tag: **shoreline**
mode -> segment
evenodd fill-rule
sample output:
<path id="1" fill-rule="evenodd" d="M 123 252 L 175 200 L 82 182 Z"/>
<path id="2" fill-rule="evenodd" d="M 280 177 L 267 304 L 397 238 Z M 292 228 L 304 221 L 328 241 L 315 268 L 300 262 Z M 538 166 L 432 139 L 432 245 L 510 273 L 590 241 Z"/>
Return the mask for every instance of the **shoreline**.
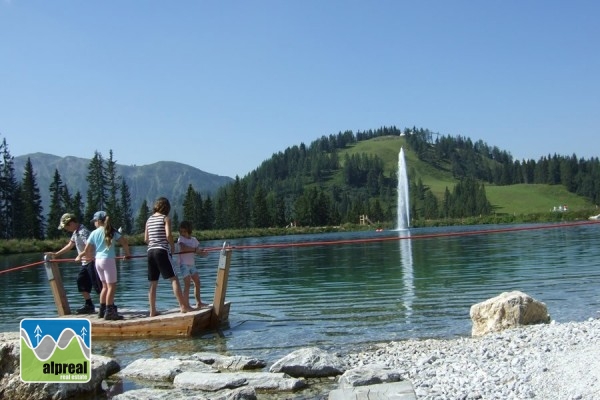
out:
<path id="1" fill-rule="evenodd" d="M 590 400 L 600 398 L 600 318 L 590 318 L 585 321 L 531 325 L 514 328 L 476 338 L 438 339 L 410 340 L 376 344 L 370 349 L 343 356 L 345 363 L 352 367 L 370 364 L 381 364 L 400 372 L 403 378 L 411 381 L 418 399 L 531 399 L 556 400 L 571 399 Z"/>
<path id="2" fill-rule="evenodd" d="M 369 365 L 381 365 L 397 373 L 405 380 L 410 380 L 418 400 L 449 399 L 530 399 L 559 400 L 568 399 L 591 400 L 600 398 L 600 319 L 596 317 L 579 322 L 553 322 L 542 324 L 521 326 L 478 337 L 462 337 L 447 339 L 413 339 L 367 344 L 357 349 L 341 349 L 335 352 L 348 370 Z M 309 388 L 295 392 L 290 398 L 290 393 L 276 395 L 272 398 L 303 399 L 310 394 L 324 399 L 330 391 L 337 388 L 339 377 L 334 380 L 326 379 L 320 382 L 313 382 Z M 121 384 L 121 393 L 145 387 L 137 384 L 129 386 L 126 378 Z M 277 360 L 265 360 L 268 368 Z M 18 332 L 8 332 L 18 338 Z"/>

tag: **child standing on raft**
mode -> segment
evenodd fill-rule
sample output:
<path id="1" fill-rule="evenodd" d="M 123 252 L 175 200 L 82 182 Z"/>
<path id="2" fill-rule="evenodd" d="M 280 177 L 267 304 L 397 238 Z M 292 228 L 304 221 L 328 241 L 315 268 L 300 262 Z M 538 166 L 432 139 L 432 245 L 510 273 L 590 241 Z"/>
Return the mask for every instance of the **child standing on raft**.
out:
<path id="1" fill-rule="evenodd" d="M 153 213 L 148 219 L 145 226 L 145 233 L 144 237 L 148 247 L 147 253 L 148 269 L 148 279 L 150 283 L 149 294 L 149 315 L 152 317 L 158 315 L 156 307 L 156 299 L 158 280 L 160 276 L 171 281 L 173 291 L 182 313 L 193 311 L 188 302 L 183 296 L 181 289 L 172 261 L 172 254 L 175 252 L 171 226 L 171 220 L 168 216 L 171 208 L 169 200 L 164 197 L 160 197 L 154 202 Z"/>
<path id="2" fill-rule="evenodd" d="M 190 221 L 182 221 L 179 226 L 179 237 L 177 243 L 179 246 L 179 260 L 178 277 L 182 278 L 184 283 L 183 294 L 184 297 L 189 304 L 189 297 L 191 282 L 194 281 L 194 295 L 196 302 L 196 310 L 208 305 L 201 301 L 200 290 L 200 281 L 199 274 L 195 266 L 195 255 L 199 255 L 205 257 L 209 254 L 207 251 L 199 247 L 199 242 L 196 237 L 192 236 L 193 229 Z"/>
<path id="3" fill-rule="evenodd" d="M 94 214 L 92 221 L 96 228 L 89 236 L 87 243 L 83 251 L 79 253 L 76 259 L 77 261 L 83 259 L 89 260 L 94 258 L 97 271 L 102 284 L 102 289 L 100 295 L 100 306 L 98 317 L 108 320 L 118 320 L 124 318 L 118 312 L 117 307 L 114 302 L 117 284 L 116 249 L 116 243 L 119 243 L 123 248 L 125 252 L 125 258 L 130 258 L 130 251 L 127 239 L 118 232 L 113 226 L 108 215 L 105 211 L 99 211 Z"/>

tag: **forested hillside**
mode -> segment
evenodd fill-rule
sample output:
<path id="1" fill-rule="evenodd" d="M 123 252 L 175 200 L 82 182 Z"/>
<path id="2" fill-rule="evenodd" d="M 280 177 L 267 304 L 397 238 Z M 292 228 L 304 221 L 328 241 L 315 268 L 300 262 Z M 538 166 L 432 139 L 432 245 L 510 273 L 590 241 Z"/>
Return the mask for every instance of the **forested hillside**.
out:
<path id="1" fill-rule="evenodd" d="M 302 143 L 276 153 L 247 175 L 221 185 L 214 194 L 205 193 L 206 176 L 197 185 L 186 178 L 186 165 L 158 162 L 142 184 L 134 174 L 127 174 L 127 167 L 118 166 L 111 153 L 107 159 L 98 153 L 85 165 L 78 163 L 79 180 L 85 180 L 87 191 L 73 190 L 73 174 L 55 170 L 49 186 L 49 210 L 43 210 L 37 173 L 31 161 L 25 162 L 21 181 L 15 171 L 15 162 L 4 139 L 0 147 L 0 238 L 43 238 L 57 235 L 54 223 L 63 212 L 73 212 L 86 219 L 97 209 L 106 209 L 130 233 L 140 233 L 150 211 L 152 199 L 146 199 L 134 207 L 131 194 L 149 190 L 158 180 L 162 186 L 154 188 L 172 199 L 174 221 L 190 219 L 196 229 L 260 228 L 268 227 L 337 225 L 358 222 L 361 215 L 367 215 L 375 224 L 390 226 L 396 221 L 398 152 L 402 146 L 406 153 L 410 190 L 410 213 L 413 227 L 425 221 L 458 219 L 475 216 L 531 214 L 548 212 L 557 206 L 569 205 L 568 210 L 591 210 L 600 200 L 600 167 L 598 158 L 587 160 L 571 156 L 548 155 L 537 160 L 514 160 L 509 152 L 462 137 L 441 136 L 426 129 L 386 127 L 357 133 L 348 131 L 321 137 L 308 145 Z"/>
<path id="2" fill-rule="evenodd" d="M 322 137 L 308 145 L 301 144 L 276 153 L 248 175 L 220 189 L 214 199 L 217 206 L 215 225 L 219 227 L 250 227 L 283 226 L 292 223 L 311 226 L 336 225 L 347 222 L 358 223 L 360 215 L 367 214 L 372 222 L 390 223 L 396 220 L 398 152 L 401 146 L 405 148 L 409 172 L 411 215 L 413 221 L 487 215 L 520 212 L 512 207 L 512 202 L 525 202 L 529 208 L 527 212 L 547 212 L 554 206 L 568 203 L 573 207 L 588 208 L 599 201 L 600 170 L 598 159 L 585 160 L 570 156 L 549 155 L 538 160 L 514 160 L 509 153 L 480 141 L 475 142 L 463 137 L 440 136 L 425 129 L 406 129 L 402 131 L 393 127 L 354 133 L 350 131 Z M 524 199 L 511 198 L 510 191 L 516 187 L 519 194 L 523 194 L 523 186 L 531 190 Z"/>

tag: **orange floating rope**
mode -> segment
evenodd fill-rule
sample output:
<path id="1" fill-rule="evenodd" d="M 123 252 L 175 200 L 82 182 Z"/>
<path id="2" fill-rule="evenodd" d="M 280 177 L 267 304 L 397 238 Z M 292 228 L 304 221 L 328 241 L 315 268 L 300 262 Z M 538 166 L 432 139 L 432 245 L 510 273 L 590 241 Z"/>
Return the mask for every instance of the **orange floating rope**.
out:
<path id="1" fill-rule="evenodd" d="M 6 273 L 14 271 L 19 270 L 44 264 L 45 261 L 41 261 L 37 262 L 16 267 L 0 271 L 0 275 Z"/>
<path id="2" fill-rule="evenodd" d="M 226 249 L 247 250 L 273 248 L 300 247 L 335 245 L 362 243 L 370 243 L 396 240 L 417 239 L 427 239 L 443 237 L 450 237 L 512 232 L 521 231 L 560 228 L 578 226 L 596 224 L 600 223 L 600 221 L 593 220 L 591 221 L 584 221 L 533 226 L 515 227 L 455 232 L 437 233 L 406 236 L 390 236 L 374 238 L 352 239 L 325 241 L 319 241 L 297 242 L 231 246 L 207 247 L 201 249 L 208 252 L 219 251 Z M 0 275 L 6 273 L 40 265 L 45 263 L 45 261 L 37 262 L 0 271 Z M 121 256 L 115 257 L 118 259 L 124 259 L 145 258 L 145 255 L 134 255 L 129 257 Z M 52 259 L 51 262 L 75 262 L 75 259 Z M 177 252 L 173 254 L 190 253 L 188 252 Z"/>

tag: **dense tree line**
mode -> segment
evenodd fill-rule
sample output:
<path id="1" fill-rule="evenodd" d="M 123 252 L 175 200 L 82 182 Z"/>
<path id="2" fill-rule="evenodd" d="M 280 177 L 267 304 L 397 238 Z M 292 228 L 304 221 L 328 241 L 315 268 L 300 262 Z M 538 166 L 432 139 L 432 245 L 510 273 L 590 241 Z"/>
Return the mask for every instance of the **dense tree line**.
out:
<path id="1" fill-rule="evenodd" d="M 5 138 L 0 145 L 0 152 L 2 156 L 0 162 L 0 239 L 22 238 L 43 239 L 45 227 L 42 211 L 40 191 L 37 185 L 31 161 L 27 160 L 22 180 L 18 181 L 15 173 L 14 160 L 10 152 Z"/>
<path id="2" fill-rule="evenodd" d="M 75 214 L 80 221 L 89 221 L 97 210 L 105 210 L 116 225 L 121 227 L 126 232 L 132 232 L 134 226 L 131 210 L 131 198 L 127 184 L 123 178 L 117 174 L 115 161 L 111 149 L 108 160 L 104 160 L 101 154 L 96 151 L 88 166 L 86 202 L 84 209 L 82 193 L 71 194 L 67 186 L 63 181 L 59 171 L 55 170 L 52 181 L 49 187 L 50 197 L 49 212 L 44 216 L 40 192 L 30 158 L 26 162 L 22 179 L 18 180 L 15 173 L 14 160 L 10 153 L 6 139 L 3 139 L 0 148 L 1 157 L 0 164 L 0 239 L 39 239 L 60 237 L 62 234 L 57 228 L 61 215 L 68 212 Z"/>
<path id="3" fill-rule="evenodd" d="M 355 133 L 349 131 L 341 132 L 336 135 L 324 136 L 307 146 L 303 143 L 275 154 L 241 180 L 238 176 L 234 183 L 220 189 L 216 195 L 216 213 L 215 226 L 219 228 L 236 228 L 270 226 L 285 226 L 291 224 L 314 226 L 335 225 L 347 222 L 357 223 L 361 214 L 367 214 L 372 221 L 393 221 L 396 217 L 397 185 L 396 170 L 386 177 L 383 160 L 376 155 L 362 154 L 347 155 L 341 161 L 338 151 L 360 141 L 382 136 L 415 136 L 410 147 L 423 154 L 431 153 L 435 134 L 425 130 L 407 129 L 403 132 L 394 127 L 384 128 Z M 472 181 L 461 181 L 444 200 L 445 207 L 440 206 L 435 196 L 421 183 L 411 183 L 411 199 L 412 215 L 418 218 L 438 218 L 487 214 L 492 210 L 482 185 L 474 185 Z M 472 196 L 476 204 L 464 201 L 465 196 Z M 335 179 L 335 172 L 340 172 L 341 182 Z"/>
<path id="4" fill-rule="evenodd" d="M 215 226 L 221 228 L 264 226 L 284 226 L 290 223 L 306 225 L 329 225 L 349 222 L 356 223 L 361 214 L 367 214 L 372 221 L 394 221 L 396 217 L 397 179 L 395 172 L 385 177 L 382 160 L 374 155 L 361 154 L 347 155 L 340 161 L 339 151 L 360 141 L 386 136 L 404 136 L 408 147 L 422 160 L 437 168 L 450 171 L 459 182 L 452 188 L 447 188 L 442 199 L 438 199 L 420 180 L 410 180 L 411 217 L 419 219 L 458 218 L 491 214 L 493 209 L 486 196 L 484 184 L 502 185 L 519 184 L 562 184 L 570 191 L 598 203 L 600 195 L 600 166 L 597 158 L 589 160 L 557 156 L 542 157 L 539 161 L 529 160 L 517 161 L 507 152 L 480 141 L 474 142 L 461 136 L 443 136 L 425 129 L 407 128 L 402 131 L 395 127 L 384 127 L 379 129 L 354 133 L 350 131 L 340 132 L 336 135 L 324 136 L 307 146 L 303 143 L 275 154 L 242 179 L 236 177 L 235 183 L 220 189 L 215 197 L 217 204 Z M 337 171 L 341 171 L 342 182 L 332 179 Z"/>
<path id="5" fill-rule="evenodd" d="M 420 179 L 409 179 L 411 217 L 417 219 L 458 218 L 490 214 L 494 211 L 486 196 L 484 185 L 539 184 L 563 185 L 571 192 L 588 198 L 595 203 L 600 203 L 600 164 L 597 157 L 589 160 L 553 155 L 534 160 L 515 161 L 509 153 L 480 141 L 474 142 L 462 136 L 443 136 L 425 129 L 384 127 L 380 129 L 356 132 L 346 131 L 319 138 L 307 146 L 303 143 L 275 154 L 243 178 L 236 177 L 234 182 L 219 189 L 213 196 L 199 193 L 190 185 L 183 198 L 181 219 L 190 220 L 195 229 L 258 228 L 296 224 L 307 226 L 337 225 L 348 222 L 356 223 L 362 214 L 368 215 L 372 221 L 388 222 L 396 220 L 397 182 L 396 170 L 385 175 L 383 159 L 373 154 L 347 154 L 340 160 L 339 151 L 362 141 L 387 136 L 404 136 L 408 148 L 433 167 L 449 171 L 459 182 L 452 188 L 447 188 L 442 198 L 437 198 Z M 127 233 L 141 233 L 153 206 L 144 200 L 134 220 L 131 209 L 131 198 L 127 183 L 116 171 L 116 163 L 111 149 L 107 160 L 97 151 L 89 163 L 85 201 L 81 193 L 70 193 L 57 170 L 49 188 L 51 197 L 48 213 L 44 216 L 34 170 L 28 160 L 22 179 L 15 176 L 14 162 L 4 138 L 0 146 L 0 238 L 54 238 L 61 234 L 55 227 L 63 212 L 73 212 L 83 221 L 88 221 L 96 210 L 104 209 Z M 173 216 L 174 228 L 179 223 L 180 217 L 174 210 Z M 414 170 L 408 176 L 416 176 Z"/>
<path id="6" fill-rule="evenodd" d="M 97 210 L 105 210 L 115 225 L 120 227 L 126 233 L 139 234 L 144 232 L 145 223 L 152 211 L 152 206 L 147 200 L 143 201 L 134 220 L 131 208 L 132 200 L 127 182 L 122 176 L 118 175 L 112 149 L 107 160 L 100 153 L 95 152 L 88 166 L 87 179 L 88 187 L 85 198 L 85 207 L 82 193 L 71 194 L 68 187 L 64 183 L 59 171 L 55 170 L 49 189 L 50 197 L 49 212 L 44 216 L 40 193 L 31 161 L 27 161 L 22 179 L 18 180 L 15 174 L 14 159 L 10 154 L 7 142 L 5 138 L 0 145 L 0 239 L 52 239 L 64 236 L 57 228 L 61 215 L 68 212 L 75 214 L 80 222 L 90 221 Z M 214 204 L 210 195 L 203 196 L 190 185 L 183 201 L 183 219 L 191 221 L 195 229 L 214 229 L 216 220 Z M 174 230 L 179 226 L 179 216 L 175 210 L 172 215 Z M 232 218 L 239 218 L 239 214 L 227 213 Z M 233 202 L 226 207 L 233 207 Z M 243 190 L 237 187 L 238 193 Z"/>
<path id="7" fill-rule="evenodd" d="M 446 136 L 437 138 L 433 144 L 429 144 L 429 138 L 424 131 L 418 131 L 414 134 L 407 136 L 407 140 L 411 147 L 420 149 L 417 153 L 422 160 L 438 165 L 440 161 L 449 161 L 451 165 L 451 171 L 454 176 L 459 179 L 470 177 L 495 185 L 530 184 L 540 184 L 563 185 L 568 191 L 589 199 L 597 205 L 600 201 L 600 162 L 597 157 L 586 160 L 575 155 L 569 156 L 550 155 L 542 157 L 537 161 L 531 159 L 519 161 L 513 159 L 510 153 L 488 145 L 481 141 L 473 143 L 470 139 L 459 136 L 455 137 Z"/>

